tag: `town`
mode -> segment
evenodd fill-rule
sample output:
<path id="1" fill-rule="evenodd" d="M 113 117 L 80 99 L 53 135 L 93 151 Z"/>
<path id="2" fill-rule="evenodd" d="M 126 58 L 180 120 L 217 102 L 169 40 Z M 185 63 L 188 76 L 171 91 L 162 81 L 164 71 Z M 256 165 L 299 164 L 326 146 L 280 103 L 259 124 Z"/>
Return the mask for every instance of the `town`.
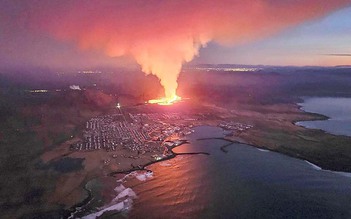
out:
<path id="1" fill-rule="evenodd" d="M 137 152 L 137 154 L 144 154 L 148 152 L 159 154 L 167 152 L 167 149 L 177 145 L 181 139 L 193 132 L 194 122 L 200 120 L 204 119 L 207 115 L 199 114 L 193 115 L 170 112 L 164 113 L 131 113 L 125 114 L 119 109 L 116 113 L 95 117 L 86 122 L 85 129 L 82 134 L 82 140 L 70 145 L 70 150 L 75 151 L 94 151 L 98 150 L 115 151 L 119 149 L 128 149 Z M 252 125 L 244 124 L 232 121 L 222 121 L 217 125 L 222 128 L 225 136 L 231 136 L 240 133 L 253 127 Z"/>
<path id="2" fill-rule="evenodd" d="M 245 124 L 232 121 L 228 122 L 221 122 L 218 126 L 223 129 L 225 130 L 224 133 L 226 136 L 232 136 L 238 134 L 247 130 L 254 127 L 252 126 L 254 125 Z"/>
<path id="3" fill-rule="evenodd" d="M 139 154 L 143 154 L 147 152 L 162 152 L 164 149 L 163 145 L 166 140 L 178 139 L 193 132 L 191 123 L 187 123 L 191 125 L 189 125 L 170 123 L 165 121 L 191 121 L 195 119 L 175 113 L 130 114 L 126 115 L 120 113 L 116 113 L 92 118 L 86 122 L 85 130 L 83 131 L 82 138 L 83 140 L 71 145 L 69 150 L 82 151 L 92 151 L 99 150 L 114 151 L 120 148 L 127 149 L 135 151 Z"/>

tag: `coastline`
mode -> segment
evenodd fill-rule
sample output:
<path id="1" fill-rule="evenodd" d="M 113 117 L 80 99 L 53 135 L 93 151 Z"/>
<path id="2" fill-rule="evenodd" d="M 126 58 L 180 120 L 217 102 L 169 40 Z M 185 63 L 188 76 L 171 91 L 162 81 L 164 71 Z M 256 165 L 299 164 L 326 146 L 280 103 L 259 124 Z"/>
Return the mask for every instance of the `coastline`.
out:
<path id="1" fill-rule="evenodd" d="M 318 116 L 307 120 L 306 119 L 293 121 L 293 124 L 302 127 L 309 129 L 313 129 L 320 130 L 324 132 L 332 135 L 341 136 L 347 136 L 351 137 L 350 129 L 348 129 L 350 122 L 351 116 L 348 112 L 350 111 L 350 103 L 351 98 L 341 97 L 307 97 L 303 98 L 304 102 L 297 103 L 298 108 L 305 113 Z"/>
<path id="2" fill-rule="evenodd" d="M 234 144 L 243 144 L 248 146 L 253 147 L 263 152 L 274 152 L 305 161 L 308 164 L 313 168 L 319 171 L 325 171 L 330 172 L 348 177 L 351 177 L 351 173 L 347 172 L 335 171 L 324 169 L 307 160 L 302 157 L 288 155 L 290 154 L 283 153 L 277 150 L 273 150 L 269 148 L 255 145 L 240 141 L 236 140 L 229 139 L 225 137 L 214 137 L 212 138 L 200 138 L 195 140 L 199 141 L 215 139 L 213 140 L 223 140 L 229 143 L 222 145 L 219 149 L 224 153 L 228 153 L 228 149 L 227 151 L 226 148 Z M 127 170 L 118 171 L 114 171 L 107 174 L 110 177 L 114 177 L 118 174 L 124 174 L 127 176 L 132 173 L 136 171 L 146 171 L 146 174 L 151 173 L 152 175 L 152 171 L 147 169 L 147 166 L 160 162 L 172 159 L 179 155 L 209 155 L 211 154 L 202 152 L 186 153 L 177 153 L 173 151 L 173 149 L 180 146 L 184 144 L 188 144 L 191 143 L 187 140 L 182 140 L 182 142 L 175 146 L 169 147 L 170 154 L 158 160 L 152 161 L 146 163 L 141 165 L 135 166 Z M 86 204 L 88 204 L 90 200 L 88 199 L 93 197 L 89 196 L 81 202 L 72 207 L 71 210 L 74 209 L 74 210 L 79 209 Z M 115 211 L 113 210 L 107 210 L 110 208 L 102 208 L 101 212 Z M 91 191 L 87 191 L 88 193 Z M 113 205 L 109 206 L 112 207 Z M 116 181 L 119 182 L 119 180 Z"/>
<path id="3" fill-rule="evenodd" d="M 206 155 L 210 154 L 201 152 L 193 153 L 177 153 L 173 151 L 174 148 L 190 142 L 184 141 L 180 144 L 175 146 L 169 147 L 168 154 L 158 160 L 150 159 L 151 153 L 132 158 L 124 157 L 118 156 L 115 162 L 121 162 L 121 165 L 117 165 L 112 166 L 101 164 L 101 157 L 106 155 L 111 156 L 114 154 L 125 153 L 125 151 L 107 152 L 97 152 L 93 153 L 89 152 L 67 152 L 67 145 L 60 146 L 61 150 L 57 150 L 53 152 L 55 159 L 60 159 L 64 157 L 70 157 L 79 158 L 83 156 L 89 159 L 83 164 L 87 165 L 86 169 L 88 178 L 81 182 L 80 189 L 85 190 L 88 196 L 68 209 L 69 215 L 79 208 L 83 208 L 88 204 L 91 199 L 91 191 L 86 190 L 85 185 L 92 179 L 91 176 L 97 177 L 101 176 L 116 177 L 117 174 L 129 174 L 135 171 L 150 171 L 146 168 L 150 165 L 163 161 L 172 159 L 179 155 L 195 155 L 199 154 Z M 262 119 L 259 117 L 253 119 L 253 124 L 261 122 L 261 126 L 258 125 L 253 128 L 234 136 L 229 136 L 218 138 L 212 138 L 226 141 L 229 143 L 222 145 L 219 149 L 224 153 L 229 153 L 226 148 L 234 144 L 243 144 L 254 147 L 260 150 L 275 152 L 303 160 L 310 162 L 308 163 L 316 164 L 323 167 L 323 170 L 337 172 L 346 173 L 348 172 L 341 172 L 342 168 L 342 162 L 330 165 L 325 165 L 319 161 L 324 162 L 317 156 L 307 156 L 301 152 L 309 147 L 314 141 L 308 138 L 309 135 L 303 140 L 299 151 L 286 150 L 290 148 L 284 146 L 285 142 L 291 141 L 291 138 L 287 138 L 283 135 L 280 139 L 272 138 L 268 135 L 264 136 L 251 136 L 251 131 L 254 130 L 261 134 L 269 131 L 274 134 L 277 129 L 269 129 L 272 125 L 271 120 Z M 303 121 L 318 120 L 328 119 L 328 117 L 319 114 L 306 112 L 302 110 L 298 104 L 291 104 L 295 106 L 292 110 L 288 112 L 290 117 L 286 120 L 277 120 L 282 123 L 282 128 L 288 128 L 286 133 L 293 137 L 297 135 L 294 131 L 298 130 L 300 135 L 304 135 L 310 130 L 298 126 L 291 121 L 296 117 L 301 118 L 295 121 Z M 193 127 L 202 126 L 218 126 L 218 122 L 223 121 L 231 121 L 230 119 L 236 120 L 235 117 L 222 117 L 221 120 L 208 120 L 196 122 Z M 267 139 L 277 143 L 283 143 L 277 147 L 272 147 Z M 250 117 L 243 117 L 239 122 L 243 122 Z M 58 151 L 62 154 L 59 158 L 57 156 Z M 293 127 L 285 126 L 289 122 Z M 204 138 L 196 140 L 205 140 L 210 138 Z M 317 140 L 321 135 L 317 134 Z M 280 126 L 276 126 L 275 128 L 280 128 Z M 91 166 L 95 166 L 93 170 Z M 300 120 L 302 118 L 306 120 Z"/>
<path id="4" fill-rule="evenodd" d="M 216 137 L 212 138 L 204 138 L 196 139 L 200 141 L 205 140 L 221 140 L 229 142 L 228 144 L 225 144 L 220 147 L 220 150 L 225 153 L 229 153 L 228 152 L 225 148 L 234 144 L 240 144 L 248 146 L 253 147 L 262 152 L 273 152 L 288 156 L 294 158 L 299 159 L 306 162 L 308 164 L 314 169 L 320 171 L 324 171 L 333 173 L 341 175 L 347 177 L 351 178 L 351 172 L 336 171 L 328 169 L 324 169 L 321 167 L 307 160 L 294 156 L 290 156 L 286 154 L 280 152 L 278 151 L 268 149 L 270 148 L 259 147 L 255 145 L 249 144 L 235 140 L 231 140 L 227 138 L 223 137 Z"/>
<path id="5" fill-rule="evenodd" d="M 67 210 L 66 209 L 66 214 L 70 216 L 67 217 L 67 219 L 71 219 L 75 218 L 75 215 L 81 212 L 84 208 L 86 206 L 90 203 L 93 198 L 92 191 L 86 187 L 87 185 L 87 183 L 85 183 L 83 187 L 83 188 L 86 192 L 88 195 L 83 201 L 78 203 L 71 207 Z"/>
<path id="6" fill-rule="evenodd" d="M 312 116 L 312 118 L 300 120 L 294 120 L 292 123 L 292 124 L 300 127 L 306 128 L 308 128 L 302 125 L 298 124 L 296 124 L 300 122 L 315 121 L 324 121 L 332 119 L 329 116 L 318 113 L 306 111 L 301 104 L 303 104 L 303 102 L 298 102 L 300 103 L 296 103 L 297 108 L 303 112 Z M 329 134 L 333 134 L 321 129 L 317 129 Z M 306 98 L 303 98 L 304 102 Z"/>
<path id="7" fill-rule="evenodd" d="M 114 171 L 109 173 L 108 176 L 112 176 L 112 177 L 117 174 L 128 174 L 134 171 L 142 170 L 147 171 L 149 171 L 146 167 L 153 164 L 164 161 L 172 159 L 180 155 L 211 155 L 208 153 L 203 152 L 185 153 L 177 153 L 173 151 L 173 149 L 180 146 L 185 144 L 189 144 L 189 141 L 185 140 L 182 140 L 181 143 L 175 146 L 169 148 L 170 155 L 166 155 L 165 157 L 158 160 L 148 162 L 148 163 L 141 165 L 135 166 L 137 167 L 132 167 L 131 169 L 119 171 Z"/>
<path id="8" fill-rule="evenodd" d="M 293 120 L 292 123 L 293 125 L 301 127 L 306 128 L 305 126 L 297 124 L 298 122 L 313 121 L 323 121 L 328 120 L 331 118 L 327 116 L 322 114 L 311 112 L 306 111 L 303 109 L 303 105 L 302 105 L 305 101 L 306 97 L 301 99 L 303 99 L 303 102 L 300 102 L 295 103 L 296 108 L 306 114 L 311 115 L 312 117 L 304 119 Z M 317 129 L 323 131 L 325 130 Z"/>
<path id="9" fill-rule="evenodd" d="M 351 172 L 343 171 L 336 170 L 332 168 L 323 168 L 315 164 L 311 161 L 305 158 L 299 154 L 292 155 L 288 153 L 283 152 L 278 149 L 273 149 L 265 146 L 253 144 L 243 141 L 234 140 L 227 137 L 216 137 L 212 138 L 201 138 L 197 139 L 198 141 L 214 139 L 217 140 L 222 140 L 228 142 L 228 144 L 222 145 L 220 148 L 221 152 L 228 153 L 226 148 L 234 144 L 244 144 L 248 146 L 254 147 L 261 151 L 266 152 L 274 152 L 282 154 L 305 161 L 312 165 L 319 168 L 321 170 L 325 171 L 329 171 L 337 173 L 351 173 Z M 207 155 L 211 154 L 202 152 L 188 153 L 177 153 L 173 151 L 173 149 L 180 146 L 184 144 L 188 144 L 190 143 L 186 140 L 179 145 L 175 146 L 170 149 L 171 154 L 159 160 L 151 161 L 145 164 L 134 167 L 134 165 L 131 169 L 120 171 L 115 171 L 108 174 L 109 176 L 113 176 L 117 174 L 126 174 L 130 173 L 134 171 L 143 170 L 147 171 L 146 167 L 153 164 L 164 161 L 174 158 L 179 155 L 196 155 L 200 154 Z M 321 118 L 317 118 L 310 120 L 298 120 L 301 121 L 309 121 L 328 120 L 330 117 L 320 114 L 303 111 L 304 113 L 320 117 Z M 293 123 L 293 125 L 301 127 L 302 126 L 297 125 Z M 320 131 L 331 134 L 323 130 Z M 299 107 L 301 105 L 295 104 Z M 302 127 L 306 129 L 308 128 Z"/>
<path id="10" fill-rule="evenodd" d="M 210 155 L 209 153 L 203 152 L 181 153 L 177 153 L 173 151 L 173 149 L 180 146 L 185 144 L 189 144 L 189 140 L 181 140 L 181 143 L 171 147 L 169 149 L 170 154 L 159 160 L 151 161 L 141 165 L 135 166 L 127 170 L 118 171 L 114 171 L 107 174 L 108 177 L 116 177 L 117 174 L 124 174 L 124 178 L 123 176 L 122 179 L 118 179 L 117 181 L 120 185 L 115 188 L 114 191 L 118 187 L 122 187 L 125 189 L 119 193 L 116 198 L 111 201 L 112 202 L 123 193 L 127 190 L 136 195 L 131 188 L 126 188 L 120 183 L 131 174 L 137 171 L 146 171 L 146 174 L 152 174 L 151 170 L 147 169 L 147 166 L 164 161 L 169 160 L 181 155 Z M 75 218 L 75 215 L 81 213 L 93 198 L 92 194 L 90 190 L 86 188 L 86 183 L 84 188 L 88 193 L 88 197 L 81 202 L 72 207 L 68 210 L 66 212 L 67 215 L 71 216 L 67 218 Z M 90 216 L 95 214 L 102 215 L 104 212 L 115 211 L 117 210 L 113 208 L 119 208 L 121 203 L 121 202 L 110 205 L 105 208 L 100 208 L 100 211 L 93 213 L 90 215 L 83 216 L 83 218 L 90 218 Z M 141 177 L 139 178 L 137 174 L 136 177 L 137 179 L 142 181 L 149 177 Z M 128 197 L 127 193 L 126 195 L 122 195 L 122 197 Z M 126 209 L 130 209 L 127 206 Z M 120 211 L 123 212 L 123 210 Z"/>
<path id="11" fill-rule="evenodd" d="M 298 103 L 292 103 L 285 113 L 282 115 L 285 117 L 276 117 L 276 114 L 267 115 L 268 118 L 261 121 L 260 127 L 250 129 L 245 133 L 230 137 L 225 137 L 233 140 L 237 140 L 242 143 L 263 149 L 276 152 L 314 163 L 326 170 L 345 172 L 351 172 L 349 149 L 347 146 L 351 141 L 351 137 L 343 135 L 337 135 L 318 129 L 311 129 L 295 124 L 299 121 L 309 121 L 326 120 L 330 118 L 321 114 L 320 114 L 303 111 Z M 335 154 L 341 154 L 343 158 L 341 158 Z"/>
<path id="12" fill-rule="evenodd" d="M 324 171 L 333 173 L 341 175 L 346 177 L 351 178 L 351 172 L 349 172 L 335 171 L 324 169 L 322 168 L 317 165 L 314 164 L 306 160 L 303 160 L 308 164 L 314 169 L 318 171 Z"/>

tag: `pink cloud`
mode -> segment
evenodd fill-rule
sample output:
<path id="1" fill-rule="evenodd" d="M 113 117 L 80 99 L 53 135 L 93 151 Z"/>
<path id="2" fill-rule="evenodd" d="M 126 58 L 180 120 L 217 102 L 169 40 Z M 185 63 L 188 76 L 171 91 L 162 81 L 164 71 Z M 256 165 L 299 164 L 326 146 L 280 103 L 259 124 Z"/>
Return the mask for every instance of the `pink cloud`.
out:
<path id="1" fill-rule="evenodd" d="M 213 41 L 224 45 L 241 43 L 265 37 L 287 28 L 309 20 L 318 18 L 350 4 L 351 0 L 336 0 L 332 1 L 318 0 L 256 0 L 252 1 L 242 0 L 179 0 L 175 1 L 157 0 L 97 0 L 85 1 L 81 0 L 69 1 L 46 1 L 34 0 L 28 4 L 24 14 L 31 28 L 36 31 L 49 33 L 60 40 L 76 42 L 80 48 L 101 50 L 110 56 L 131 56 L 140 64 L 143 71 L 148 74 L 155 74 L 165 88 L 165 96 L 170 97 L 176 95 L 177 79 L 183 63 L 191 61 L 199 53 L 199 48 L 205 46 L 208 42 Z"/>

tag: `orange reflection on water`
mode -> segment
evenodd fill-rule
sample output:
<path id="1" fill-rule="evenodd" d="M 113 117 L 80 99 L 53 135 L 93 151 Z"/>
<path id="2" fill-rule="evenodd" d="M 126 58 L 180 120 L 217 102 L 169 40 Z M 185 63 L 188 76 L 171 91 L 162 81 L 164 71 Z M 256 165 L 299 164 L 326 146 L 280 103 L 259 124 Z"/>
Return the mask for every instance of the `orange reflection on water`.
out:
<path id="1" fill-rule="evenodd" d="M 204 210 L 208 206 L 211 195 L 210 189 L 211 185 L 211 180 L 208 180 L 203 170 L 208 168 L 208 157 L 201 155 L 182 155 L 170 160 L 154 164 L 147 168 L 153 171 L 153 178 L 143 182 L 138 182 L 131 186 L 138 196 L 139 197 L 135 201 L 135 205 L 129 215 L 132 219 L 134 217 L 136 218 L 147 215 L 148 218 L 197 218 Z M 178 215 L 173 215 L 175 211 Z M 184 147 L 189 147 L 188 145 L 184 145 Z"/>

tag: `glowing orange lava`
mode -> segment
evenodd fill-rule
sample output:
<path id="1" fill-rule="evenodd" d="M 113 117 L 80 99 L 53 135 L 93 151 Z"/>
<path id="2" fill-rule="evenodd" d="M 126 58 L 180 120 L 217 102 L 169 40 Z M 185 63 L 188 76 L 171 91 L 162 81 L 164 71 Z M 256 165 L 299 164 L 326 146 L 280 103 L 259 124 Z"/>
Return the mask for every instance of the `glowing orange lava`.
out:
<path id="1" fill-rule="evenodd" d="M 176 95 L 172 96 L 174 97 L 169 98 L 165 97 L 158 99 L 149 100 L 148 103 L 152 104 L 167 105 L 171 105 L 175 103 L 180 101 L 182 98 Z"/>

